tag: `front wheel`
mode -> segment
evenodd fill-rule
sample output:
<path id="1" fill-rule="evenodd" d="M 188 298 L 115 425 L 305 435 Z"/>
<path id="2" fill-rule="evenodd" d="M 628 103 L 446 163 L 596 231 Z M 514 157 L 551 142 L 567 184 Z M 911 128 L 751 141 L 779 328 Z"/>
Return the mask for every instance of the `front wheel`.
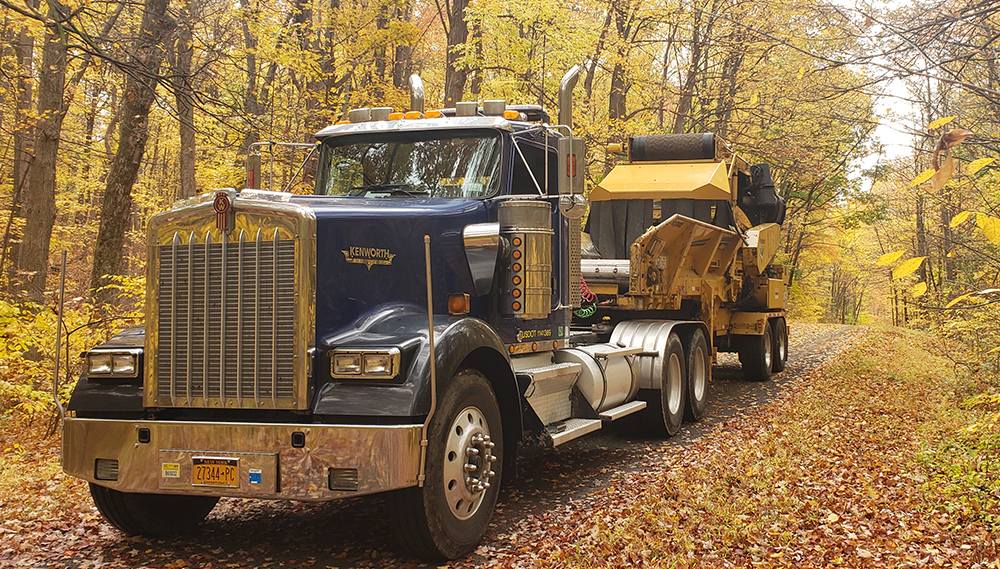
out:
<path id="1" fill-rule="evenodd" d="M 463 370 L 449 383 L 429 426 L 424 486 L 402 490 L 395 497 L 394 519 L 396 531 L 402 546 L 412 554 L 427 559 L 453 559 L 472 552 L 485 533 L 496 504 L 500 485 L 504 451 L 500 411 L 494 394 L 485 377 L 476 370 Z"/>
<path id="2" fill-rule="evenodd" d="M 114 526 L 130 536 L 166 537 L 192 530 L 210 513 L 218 501 L 219 497 L 127 493 L 90 483 L 90 491 L 95 504 L 105 519 Z"/>

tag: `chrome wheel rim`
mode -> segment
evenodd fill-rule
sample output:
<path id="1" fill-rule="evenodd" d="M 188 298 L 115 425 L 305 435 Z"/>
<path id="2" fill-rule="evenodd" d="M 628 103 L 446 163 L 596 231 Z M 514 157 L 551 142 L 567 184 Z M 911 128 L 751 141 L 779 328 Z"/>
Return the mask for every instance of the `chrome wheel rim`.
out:
<path id="1" fill-rule="evenodd" d="M 669 392 L 668 394 L 667 403 L 670 414 L 674 415 L 679 412 L 682 404 L 681 397 L 682 387 L 681 380 L 682 382 L 681 364 L 680 359 L 676 353 L 672 353 L 668 360 L 666 381 Z"/>
<path id="2" fill-rule="evenodd" d="M 695 401 L 700 401 L 704 398 L 707 384 L 707 369 L 705 361 L 705 353 L 702 347 L 698 346 L 695 351 L 694 356 L 694 365 L 692 370 L 689 370 L 691 374 L 691 387 Z"/>
<path id="3" fill-rule="evenodd" d="M 457 414 L 449 429 L 445 447 L 443 477 L 446 501 L 452 514 L 459 520 L 466 520 L 475 515 L 481 506 L 487 490 L 491 487 L 491 479 L 496 475 L 492 468 L 496 458 L 491 451 L 495 445 L 490 436 L 489 426 L 483 412 L 474 406 L 469 406 Z"/>
<path id="4" fill-rule="evenodd" d="M 772 341 L 769 324 L 765 329 L 763 341 L 763 353 L 765 369 L 770 370 L 772 363 Z"/>

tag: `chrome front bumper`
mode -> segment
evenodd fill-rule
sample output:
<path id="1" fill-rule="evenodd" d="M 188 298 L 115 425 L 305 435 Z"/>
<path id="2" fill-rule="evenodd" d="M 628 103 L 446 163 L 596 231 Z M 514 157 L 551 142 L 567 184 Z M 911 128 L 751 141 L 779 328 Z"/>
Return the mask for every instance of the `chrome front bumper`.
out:
<path id="1" fill-rule="evenodd" d="M 142 493 L 186 494 L 321 501 L 415 486 L 419 469 L 420 424 L 392 426 L 138 421 L 67 418 L 63 426 L 62 462 L 65 473 L 120 491 Z M 238 480 L 235 487 L 200 486 L 193 484 L 193 458 L 227 458 L 238 465 Z M 117 480 L 96 479 L 98 459 L 118 460 Z M 305 440 L 302 448 L 292 447 L 293 432 Z M 344 489 L 345 480 L 352 490 L 331 490 L 331 486 Z"/>

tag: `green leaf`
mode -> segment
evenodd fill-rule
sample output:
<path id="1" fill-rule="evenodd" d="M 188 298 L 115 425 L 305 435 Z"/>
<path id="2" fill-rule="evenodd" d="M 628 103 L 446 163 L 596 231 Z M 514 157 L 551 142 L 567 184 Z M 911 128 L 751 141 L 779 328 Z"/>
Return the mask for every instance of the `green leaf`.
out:
<path id="1" fill-rule="evenodd" d="M 898 251 L 890 252 L 880 256 L 877 260 L 876 263 L 877 266 L 887 266 L 891 265 L 896 261 L 904 254 L 904 250 L 900 250 Z"/>
<path id="2" fill-rule="evenodd" d="M 936 172 L 934 168 L 931 168 L 924 171 L 912 180 L 908 187 L 915 187 L 926 182 L 932 178 Z"/>
<path id="3" fill-rule="evenodd" d="M 973 212 L 967 210 L 961 212 L 952 218 L 949 227 L 954 228 L 963 223 L 971 216 Z"/>
<path id="4" fill-rule="evenodd" d="M 927 130 L 937 129 L 949 123 L 954 120 L 956 116 L 940 117 L 927 125 Z"/>
<path id="5" fill-rule="evenodd" d="M 954 299 L 947 304 L 944 308 L 949 308 L 964 300 L 968 298 L 976 292 L 970 292 L 959 296 Z"/>
<path id="6" fill-rule="evenodd" d="M 970 176 L 975 174 L 984 167 L 990 164 L 997 159 L 989 156 L 988 158 L 982 158 L 969 163 L 966 174 Z"/>
<path id="7" fill-rule="evenodd" d="M 980 212 L 977 216 L 977 223 L 985 236 L 989 241 L 995 245 L 1000 245 L 1000 219 Z"/>
<path id="8" fill-rule="evenodd" d="M 910 293 L 912 297 L 916 298 L 924 295 L 927 291 L 928 287 L 926 282 L 920 281 L 910 289 Z"/>
<path id="9" fill-rule="evenodd" d="M 908 276 L 916 271 L 923 263 L 927 257 L 924 256 L 907 259 L 895 267 L 892 272 L 892 279 L 899 279 Z"/>

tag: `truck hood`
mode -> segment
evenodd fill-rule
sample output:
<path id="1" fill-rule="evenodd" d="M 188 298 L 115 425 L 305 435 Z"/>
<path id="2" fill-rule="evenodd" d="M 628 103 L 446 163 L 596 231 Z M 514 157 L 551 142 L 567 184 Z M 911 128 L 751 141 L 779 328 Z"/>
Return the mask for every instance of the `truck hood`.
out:
<path id="1" fill-rule="evenodd" d="M 435 313 L 447 313 L 446 302 L 448 294 L 465 293 L 475 296 L 475 287 L 465 254 L 462 231 L 468 224 L 489 222 L 490 214 L 486 202 L 462 199 L 362 198 L 318 196 L 295 196 L 291 201 L 310 208 L 315 213 L 317 232 L 316 304 L 317 346 L 326 338 L 344 329 L 364 314 L 386 303 L 411 303 L 418 306 L 426 306 L 424 235 L 430 235 Z"/>

